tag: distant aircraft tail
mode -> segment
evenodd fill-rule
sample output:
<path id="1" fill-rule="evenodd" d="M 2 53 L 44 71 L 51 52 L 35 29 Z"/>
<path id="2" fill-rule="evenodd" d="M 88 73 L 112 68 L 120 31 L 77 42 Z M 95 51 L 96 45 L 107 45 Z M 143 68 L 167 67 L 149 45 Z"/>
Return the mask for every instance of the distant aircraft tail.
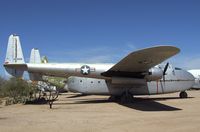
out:
<path id="1" fill-rule="evenodd" d="M 41 60 L 43 64 L 44 62 L 44 64 L 48 63 L 48 60 L 46 56 L 43 56 Z"/>
<path id="2" fill-rule="evenodd" d="M 24 59 L 23 53 L 22 50 L 20 41 L 19 36 L 15 35 L 11 34 L 13 35 L 10 35 L 8 41 L 7 50 L 6 54 L 5 63 L 4 65 L 7 72 L 12 76 L 18 77 L 22 77 L 23 75 L 24 69 L 26 66 Z"/>

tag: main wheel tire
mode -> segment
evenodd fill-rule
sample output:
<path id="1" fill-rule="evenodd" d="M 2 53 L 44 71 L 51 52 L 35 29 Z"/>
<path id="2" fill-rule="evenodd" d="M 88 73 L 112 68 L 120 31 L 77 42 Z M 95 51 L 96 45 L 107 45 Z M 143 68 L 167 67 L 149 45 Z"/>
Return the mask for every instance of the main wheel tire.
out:
<path id="1" fill-rule="evenodd" d="M 188 96 L 186 92 L 184 91 L 182 92 L 180 92 L 179 97 L 182 98 L 187 98 Z"/>
<path id="2" fill-rule="evenodd" d="M 122 104 L 127 103 L 132 103 L 134 99 L 132 94 L 124 94 L 126 93 L 122 94 L 121 99 L 120 97 L 120 101 Z"/>
<path id="3" fill-rule="evenodd" d="M 120 100 L 120 96 L 111 95 L 108 100 L 112 102 L 119 102 Z"/>

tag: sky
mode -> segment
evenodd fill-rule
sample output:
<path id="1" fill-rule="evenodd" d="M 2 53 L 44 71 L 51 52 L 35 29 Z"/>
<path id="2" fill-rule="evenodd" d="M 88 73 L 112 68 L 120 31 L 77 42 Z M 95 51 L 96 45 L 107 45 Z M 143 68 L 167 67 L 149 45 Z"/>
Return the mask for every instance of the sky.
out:
<path id="1" fill-rule="evenodd" d="M 0 7 L 0 75 L 5 77 L 5 72 L 3 67 L 9 34 L 16 34 L 20 36 L 22 47 L 26 61 L 29 62 L 30 52 L 32 48 L 38 48 L 42 56 L 47 56 L 50 62 L 61 62 L 65 63 L 70 62 L 99 63 L 116 63 L 119 61 L 129 53 L 139 49 L 145 48 L 158 45 L 172 45 L 181 49 L 181 52 L 177 55 L 167 60 L 169 62 L 176 66 L 186 69 L 200 68 L 200 0 L 0 0 Z"/>

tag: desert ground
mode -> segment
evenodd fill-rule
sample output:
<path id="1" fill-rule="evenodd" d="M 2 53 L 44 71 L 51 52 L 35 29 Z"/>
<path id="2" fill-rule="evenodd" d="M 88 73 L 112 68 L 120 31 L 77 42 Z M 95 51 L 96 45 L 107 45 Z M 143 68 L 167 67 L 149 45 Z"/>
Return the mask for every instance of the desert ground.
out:
<path id="1" fill-rule="evenodd" d="M 185 99 L 179 99 L 178 97 L 179 93 L 169 94 L 164 95 L 144 96 L 139 96 L 135 98 L 135 101 L 136 102 L 124 105 L 113 102 L 108 102 L 108 96 L 79 96 L 79 94 L 69 93 L 60 95 L 57 101 L 54 102 L 52 110 L 51 108 L 50 110 L 48 104 L 36 105 L 21 105 L 21 104 L 6 106 L 0 106 L 0 132 L 44 132 L 42 131 L 51 132 L 106 132 L 110 131 L 115 132 L 141 132 L 145 131 L 152 132 L 169 132 L 190 132 L 188 131 L 196 132 L 200 132 L 200 90 L 188 91 L 189 98 Z"/>

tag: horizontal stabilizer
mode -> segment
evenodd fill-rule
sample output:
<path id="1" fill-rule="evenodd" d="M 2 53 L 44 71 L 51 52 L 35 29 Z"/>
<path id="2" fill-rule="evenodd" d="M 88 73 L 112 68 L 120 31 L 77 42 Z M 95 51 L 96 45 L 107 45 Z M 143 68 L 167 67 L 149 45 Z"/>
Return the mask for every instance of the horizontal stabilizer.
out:
<path id="1" fill-rule="evenodd" d="M 13 69 L 26 71 L 28 68 L 27 69 L 27 64 L 4 64 L 5 69 L 6 68 Z"/>

